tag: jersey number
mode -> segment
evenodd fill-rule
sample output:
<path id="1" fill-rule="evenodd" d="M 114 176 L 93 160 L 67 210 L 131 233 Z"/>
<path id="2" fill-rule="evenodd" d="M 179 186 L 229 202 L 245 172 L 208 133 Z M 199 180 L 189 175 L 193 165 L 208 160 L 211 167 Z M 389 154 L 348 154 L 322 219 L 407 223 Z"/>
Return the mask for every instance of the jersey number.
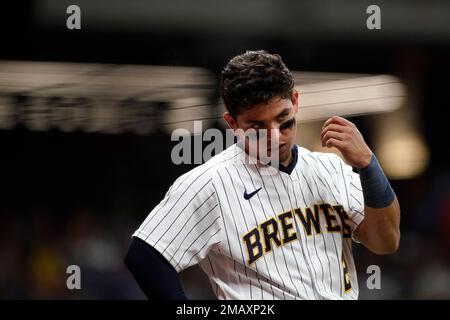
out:
<path id="1" fill-rule="evenodd" d="M 342 256 L 342 265 L 344 278 L 343 279 L 345 293 L 346 293 L 352 289 L 351 280 L 350 282 L 350 277 L 346 263 L 343 254 Z"/>

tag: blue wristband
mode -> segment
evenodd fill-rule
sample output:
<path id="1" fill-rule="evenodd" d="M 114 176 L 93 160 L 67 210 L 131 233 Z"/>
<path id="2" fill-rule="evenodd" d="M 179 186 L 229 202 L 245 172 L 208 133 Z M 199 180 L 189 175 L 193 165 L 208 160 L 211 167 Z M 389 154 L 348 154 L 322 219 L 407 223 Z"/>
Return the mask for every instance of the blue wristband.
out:
<path id="1" fill-rule="evenodd" d="M 377 159 L 373 153 L 372 158 L 370 164 L 366 167 L 362 169 L 358 170 L 359 172 L 361 184 L 363 191 L 364 201 L 366 206 L 373 208 L 383 208 L 389 206 L 393 201 L 395 197 L 395 194 Z"/>

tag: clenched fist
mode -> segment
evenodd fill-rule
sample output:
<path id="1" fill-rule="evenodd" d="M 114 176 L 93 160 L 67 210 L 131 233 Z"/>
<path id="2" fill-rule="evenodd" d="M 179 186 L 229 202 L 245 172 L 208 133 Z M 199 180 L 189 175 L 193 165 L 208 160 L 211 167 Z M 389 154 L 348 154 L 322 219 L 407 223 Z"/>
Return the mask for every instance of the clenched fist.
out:
<path id="1" fill-rule="evenodd" d="M 363 137 L 355 125 L 351 122 L 339 116 L 334 116 L 326 120 L 322 128 L 321 137 L 322 146 L 330 148 L 335 147 L 340 151 L 346 161 L 352 166 L 361 169 L 369 165 L 372 157 L 372 152 L 365 142 Z"/>

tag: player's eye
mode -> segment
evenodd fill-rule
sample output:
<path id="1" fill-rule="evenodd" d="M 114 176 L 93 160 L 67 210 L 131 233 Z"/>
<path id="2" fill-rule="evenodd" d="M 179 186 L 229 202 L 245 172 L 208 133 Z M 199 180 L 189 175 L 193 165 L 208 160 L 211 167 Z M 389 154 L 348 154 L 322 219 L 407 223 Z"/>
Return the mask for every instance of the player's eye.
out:
<path id="1" fill-rule="evenodd" d="M 280 130 L 285 130 L 290 128 L 294 126 L 295 122 L 295 117 L 294 117 L 290 119 L 280 125 L 279 130 L 282 131 Z"/>
<path id="2" fill-rule="evenodd" d="M 280 119 L 285 119 L 288 115 L 288 113 L 284 113 L 280 115 L 279 118 Z"/>

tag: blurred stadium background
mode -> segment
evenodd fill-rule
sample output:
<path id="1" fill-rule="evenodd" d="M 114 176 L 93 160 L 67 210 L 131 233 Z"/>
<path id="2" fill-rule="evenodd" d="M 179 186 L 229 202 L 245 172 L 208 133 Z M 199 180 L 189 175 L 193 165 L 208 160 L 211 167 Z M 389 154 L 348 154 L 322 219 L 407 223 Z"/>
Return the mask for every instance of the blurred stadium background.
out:
<path id="1" fill-rule="evenodd" d="M 300 96 L 300 106 L 298 144 L 320 152 L 319 134 L 322 121 L 332 114 L 344 115 L 356 123 L 379 158 L 399 198 L 402 208 L 401 245 L 397 254 L 386 257 L 376 256 L 354 244 L 361 299 L 450 299 L 450 170 L 447 156 L 450 58 L 450 2 L 442 0 L 414 1 L 307 0 L 302 1 L 280 0 L 221 1 L 209 0 L 128 0 L 36 0 L 2 5 L 0 58 L 0 299 L 140 299 L 145 298 L 122 263 L 131 235 L 177 177 L 196 165 L 174 165 L 169 157 L 172 149 L 171 133 L 177 128 L 187 128 L 197 140 L 199 136 L 192 121 L 202 119 L 202 130 L 213 127 L 225 129 L 221 118 L 223 107 L 218 96 L 218 78 L 220 70 L 230 57 L 246 50 L 263 49 L 281 54 L 285 62 L 295 75 Z M 181 274 L 189 298 L 212 299 L 208 282 L 199 269 L 193 268 Z M 82 291 L 66 289 L 66 266 L 78 264 L 82 271 Z M 381 267 L 382 290 L 368 290 L 366 268 L 373 263 Z M 381 7 L 381 30 L 368 31 L 366 9 L 372 3 Z M 71 3 L 81 7 L 81 30 L 68 30 L 66 9 Z"/>

